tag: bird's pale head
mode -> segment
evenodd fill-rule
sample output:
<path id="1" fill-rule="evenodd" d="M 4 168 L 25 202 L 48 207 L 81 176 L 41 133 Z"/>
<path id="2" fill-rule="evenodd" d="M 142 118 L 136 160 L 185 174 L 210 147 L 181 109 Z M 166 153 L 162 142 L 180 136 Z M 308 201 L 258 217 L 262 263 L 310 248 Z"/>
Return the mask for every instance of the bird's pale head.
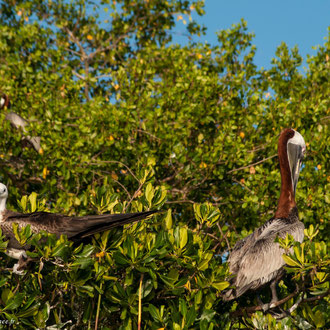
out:
<path id="1" fill-rule="evenodd" d="M 10 108 L 10 103 L 8 95 L 5 94 L 1 94 L 0 97 L 0 109 L 4 108 L 5 107 Z"/>
<path id="2" fill-rule="evenodd" d="M 0 212 L 4 211 L 6 208 L 6 203 L 8 195 L 8 190 L 6 186 L 2 183 L 0 183 Z"/>
<path id="3" fill-rule="evenodd" d="M 7 198 L 8 196 L 8 190 L 6 186 L 2 183 L 0 183 L 0 199 Z"/>

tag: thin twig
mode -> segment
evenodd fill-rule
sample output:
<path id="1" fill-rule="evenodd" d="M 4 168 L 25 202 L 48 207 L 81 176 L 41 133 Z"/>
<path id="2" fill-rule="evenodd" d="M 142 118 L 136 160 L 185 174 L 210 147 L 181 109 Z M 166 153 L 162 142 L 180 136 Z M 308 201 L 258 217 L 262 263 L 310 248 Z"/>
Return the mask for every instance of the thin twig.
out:
<path id="1" fill-rule="evenodd" d="M 174 204 L 189 203 L 194 204 L 194 201 L 190 200 L 179 200 L 175 201 L 166 201 L 165 204 Z"/>
<path id="2" fill-rule="evenodd" d="M 293 312 L 293 311 L 297 309 L 300 303 L 302 302 L 303 298 L 303 293 L 301 293 L 298 299 L 295 304 L 292 305 L 288 310 L 284 311 L 280 314 L 276 314 L 275 313 L 274 318 L 279 319 L 283 318 L 283 317 L 287 316 Z"/>
<path id="3" fill-rule="evenodd" d="M 95 324 L 95 330 L 99 329 L 98 328 L 99 313 L 100 311 L 101 297 L 101 293 L 99 293 L 97 306 L 97 310 Z M 103 282 L 101 282 L 100 286 L 100 290 L 102 290 Z"/>
<path id="4" fill-rule="evenodd" d="M 81 54 L 80 53 L 81 59 L 83 59 L 87 58 L 87 55 L 82 45 L 78 39 L 73 33 L 73 32 L 66 27 L 64 29 L 67 34 L 68 34 L 70 39 L 77 45 L 80 50 Z"/>
<path id="5" fill-rule="evenodd" d="M 328 289 L 325 293 L 312 297 L 303 299 L 304 303 L 306 300 L 306 302 L 318 300 L 323 298 L 324 297 L 325 297 L 330 294 L 330 289 Z"/>
<path id="6" fill-rule="evenodd" d="M 240 316 L 253 313 L 257 311 L 262 311 L 263 309 L 263 305 L 259 305 L 257 306 L 247 307 L 231 313 L 231 316 Z M 276 302 L 271 304 L 271 308 L 274 308 L 283 304 L 289 300 L 293 297 L 297 295 L 299 292 L 300 291 L 296 290 L 295 291 L 286 297 Z"/>
<path id="7" fill-rule="evenodd" d="M 98 165 L 110 163 L 116 163 L 121 165 L 125 167 L 130 173 L 137 182 L 141 182 L 139 180 L 133 172 L 128 166 L 123 163 L 119 161 L 110 161 L 98 160 L 94 162 L 83 162 L 89 165 Z"/>
<path id="8" fill-rule="evenodd" d="M 276 315 L 276 318 L 280 318 L 285 316 L 293 311 L 302 303 L 305 302 L 309 302 L 322 299 L 328 295 L 329 295 L 330 291 L 330 290 L 326 290 L 328 291 L 324 293 L 314 297 L 307 298 L 303 298 L 302 299 L 303 295 L 297 300 L 297 302 L 286 311 L 284 316 L 283 312 L 282 314 Z M 259 311 L 263 310 L 263 306 L 261 305 L 257 305 L 259 306 L 248 307 L 231 313 L 232 316 L 240 316 L 254 313 L 255 311 Z M 272 309 L 279 306 L 283 304 L 295 296 L 303 292 L 299 291 L 298 287 L 295 291 L 286 297 L 270 305 L 270 309 Z"/>
<path id="9" fill-rule="evenodd" d="M 223 238 L 225 239 L 227 246 L 229 251 L 231 251 L 231 248 L 228 240 L 226 234 L 224 234 L 220 225 L 218 221 L 217 224 L 217 226 L 219 230 L 222 237 Z"/>
<path id="10" fill-rule="evenodd" d="M 214 235 L 210 233 L 206 233 L 206 235 L 207 235 L 215 240 L 220 241 L 220 239 Z M 202 233 L 205 234 L 205 232 Z"/>
<path id="11" fill-rule="evenodd" d="M 129 201 L 126 205 L 124 209 L 124 213 L 125 212 L 127 208 L 138 194 L 142 188 L 144 183 L 142 182 L 141 182 L 138 188 L 133 195 Z"/>
<path id="12" fill-rule="evenodd" d="M 300 296 L 294 305 L 291 306 L 288 310 L 284 311 L 282 312 L 284 313 L 274 315 L 274 318 L 279 319 L 283 318 L 289 315 L 295 310 L 297 309 L 299 305 L 303 302 L 308 302 L 312 301 L 319 300 L 328 295 L 330 291 L 329 289 L 328 291 L 320 295 L 309 298 L 303 298 L 303 294 L 300 295 Z"/>
<path id="13" fill-rule="evenodd" d="M 138 311 L 138 330 L 142 329 L 141 328 L 141 322 L 142 306 L 142 284 L 144 275 L 142 272 L 140 280 L 139 292 L 139 296 Z"/>
<path id="14" fill-rule="evenodd" d="M 77 73 L 76 71 L 72 70 L 72 74 L 79 78 L 79 79 L 84 80 L 87 78 Z"/>
<path id="15" fill-rule="evenodd" d="M 64 50 L 65 50 L 72 53 L 73 54 L 80 57 L 81 55 L 81 53 L 75 51 L 69 48 L 64 48 Z"/>
<path id="16" fill-rule="evenodd" d="M 117 180 L 112 178 L 112 180 L 122 187 L 122 189 L 127 193 L 129 200 L 131 197 L 131 195 L 123 184 L 122 184 Z"/>
<path id="17" fill-rule="evenodd" d="M 252 190 L 250 189 L 245 185 L 241 182 L 233 178 L 232 179 L 233 181 L 240 185 L 244 188 L 247 189 L 251 194 L 252 192 Z"/>
<path id="18" fill-rule="evenodd" d="M 228 171 L 227 174 L 229 174 L 233 172 L 245 169 L 264 162 L 277 156 L 277 154 L 275 154 L 262 160 L 248 165 Z"/>
<path id="19" fill-rule="evenodd" d="M 269 143 L 266 143 L 262 144 L 250 150 L 247 150 L 248 153 L 252 153 L 257 151 L 265 149 L 266 147 Z"/>
<path id="20" fill-rule="evenodd" d="M 161 139 L 149 132 L 141 129 L 136 129 L 137 132 L 143 133 L 149 135 L 155 139 L 159 141 L 161 141 Z"/>

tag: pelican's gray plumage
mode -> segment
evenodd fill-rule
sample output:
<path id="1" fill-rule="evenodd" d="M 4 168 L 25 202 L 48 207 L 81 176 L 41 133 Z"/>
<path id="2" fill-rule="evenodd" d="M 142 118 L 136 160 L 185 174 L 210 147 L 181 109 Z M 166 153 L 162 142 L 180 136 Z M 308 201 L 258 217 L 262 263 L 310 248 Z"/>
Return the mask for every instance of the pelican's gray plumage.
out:
<path id="1" fill-rule="evenodd" d="M 17 129 L 21 128 L 23 131 L 23 133 L 26 133 L 26 129 L 25 129 L 29 124 L 30 123 L 19 115 L 13 112 L 8 112 L 5 117 L 11 124 L 11 125 Z M 40 137 L 34 137 L 26 136 L 25 138 L 28 142 L 37 152 L 41 152 L 41 143 L 40 145 L 41 140 Z M 9 109 L 11 108 L 11 104 L 8 95 L 4 94 L 3 93 L 0 97 L 0 109 L 6 108 Z"/>
<path id="2" fill-rule="evenodd" d="M 24 214 L 11 211 L 6 209 L 6 201 L 8 197 L 8 189 L 4 184 L 0 183 L 0 227 L 3 234 L 8 241 L 7 254 L 14 258 L 19 259 L 23 256 L 26 256 L 25 252 L 30 246 L 21 246 L 15 237 L 13 230 L 13 223 L 18 224 L 20 228 L 29 225 L 33 233 L 37 233 L 42 230 L 54 234 L 58 237 L 65 234 L 70 239 L 74 241 L 78 241 L 93 234 L 130 223 L 144 219 L 159 211 L 150 211 L 134 213 L 120 214 L 113 214 L 91 215 L 76 217 L 72 217 L 59 214 L 44 212 L 37 212 Z"/>
<path id="3" fill-rule="evenodd" d="M 304 227 L 303 223 L 299 221 L 298 212 L 295 201 L 295 192 L 302 160 L 306 149 L 305 141 L 299 133 L 292 129 L 284 129 L 280 136 L 278 146 L 278 152 L 281 175 L 281 190 L 279 202 L 275 216 L 268 221 L 250 235 L 236 243 L 236 244 L 228 259 L 229 269 L 234 276 L 230 281 L 233 287 L 225 292 L 222 299 L 226 301 L 237 298 L 243 294 L 248 290 L 256 290 L 271 281 L 272 299 L 271 303 L 277 302 L 276 287 L 276 282 L 282 276 L 285 263 L 282 257 L 284 251 L 274 239 L 278 236 L 284 238 L 287 234 L 291 234 L 296 241 L 302 242 L 304 237 Z"/>

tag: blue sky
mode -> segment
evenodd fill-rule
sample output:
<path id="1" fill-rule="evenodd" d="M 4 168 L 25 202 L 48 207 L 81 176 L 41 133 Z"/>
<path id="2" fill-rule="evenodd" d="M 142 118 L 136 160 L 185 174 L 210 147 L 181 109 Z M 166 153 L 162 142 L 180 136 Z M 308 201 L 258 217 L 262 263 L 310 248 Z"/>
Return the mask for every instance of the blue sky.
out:
<path id="1" fill-rule="evenodd" d="M 216 31 L 229 28 L 233 23 L 237 23 L 243 18 L 247 21 L 249 31 L 255 33 L 254 43 L 257 47 L 257 53 L 255 59 L 255 63 L 260 67 L 269 68 L 271 65 L 271 60 L 275 55 L 275 51 L 278 45 L 283 41 L 287 43 L 290 48 L 297 45 L 300 53 L 306 61 L 306 54 L 315 54 L 315 51 L 311 47 L 324 44 L 324 39 L 328 34 L 327 28 L 330 26 L 330 0 L 279 0 L 275 1 L 257 0 L 205 0 L 205 9 L 206 13 L 203 17 L 193 16 L 198 22 L 207 26 L 207 34 L 199 39 L 201 41 L 207 41 L 214 45 L 217 43 Z M 176 30 L 178 34 L 185 31 L 185 26 L 179 20 Z M 183 38 L 177 35 L 173 37 L 175 42 L 183 43 Z"/>

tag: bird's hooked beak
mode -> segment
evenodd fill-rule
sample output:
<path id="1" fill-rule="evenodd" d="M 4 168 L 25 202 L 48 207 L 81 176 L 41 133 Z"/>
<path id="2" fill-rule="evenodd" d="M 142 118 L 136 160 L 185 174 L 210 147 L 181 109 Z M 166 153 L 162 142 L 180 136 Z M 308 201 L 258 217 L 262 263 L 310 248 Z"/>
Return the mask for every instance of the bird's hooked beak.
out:
<path id="1" fill-rule="evenodd" d="M 290 143 L 289 139 L 287 146 L 287 151 L 290 169 L 291 175 L 294 194 L 295 195 L 297 183 L 298 183 L 299 174 L 301 169 L 302 163 L 303 158 L 306 151 L 306 147 L 305 143 L 301 144 Z"/>

